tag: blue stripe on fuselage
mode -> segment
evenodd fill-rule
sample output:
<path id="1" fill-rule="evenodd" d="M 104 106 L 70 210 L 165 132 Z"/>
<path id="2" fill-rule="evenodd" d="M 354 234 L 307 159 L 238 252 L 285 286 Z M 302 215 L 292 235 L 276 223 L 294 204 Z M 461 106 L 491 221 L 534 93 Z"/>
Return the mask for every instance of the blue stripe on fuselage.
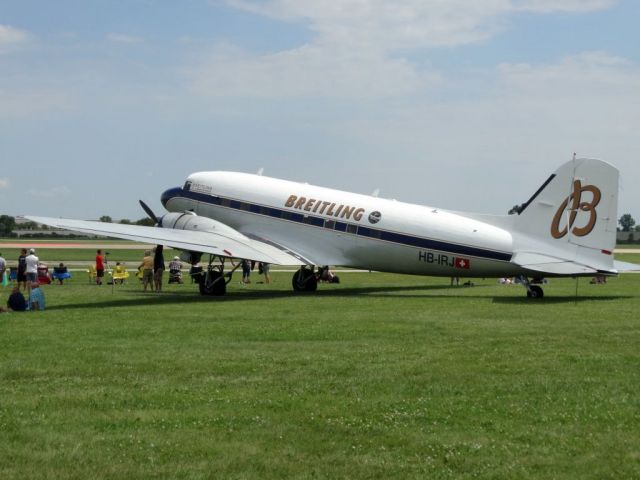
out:
<path id="1" fill-rule="evenodd" d="M 190 191 L 186 191 L 178 187 L 165 191 L 161 197 L 162 204 L 166 207 L 167 202 L 173 198 L 185 198 L 204 203 L 293 222 L 340 231 L 366 238 L 371 238 L 397 244 L 420 248 L 508 262 L 512 259 L 512 254 L 425 238 L 353 224 L 311 215 L 306 215 L 282 209 L 221 197 Z"/>

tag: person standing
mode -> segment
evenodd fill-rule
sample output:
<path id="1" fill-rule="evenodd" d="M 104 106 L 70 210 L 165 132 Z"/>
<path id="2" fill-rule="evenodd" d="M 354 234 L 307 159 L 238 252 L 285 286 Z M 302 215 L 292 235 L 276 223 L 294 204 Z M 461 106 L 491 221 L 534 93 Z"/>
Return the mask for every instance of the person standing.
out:
<path id="1" fill-rule="evenodd" d="M 260 264 L 261 273 L 263 273 L 265 278 L 265 284 L 270 284 L 271 282 L 270 268 L 270 264 L 268 263 L 263 263 L 265 262 L 261 263 Z"/>
<path id="2" fill-rule="evenodd" d="M 142 280 L 145 293 L 147 291 L 147 287 L 151 284 L 153 290 L 153 284 L 152 286 L 153 278 L 153 274 L 154 260 L 151 256 L 151 253 L 148 249 L 145 254 L 141 263 L 138 268 L 142 270 Z"/>
<path id="3" fill-rule="evenodd" d="M 104 258 L 102 254 L 101 249 L 98 249 L 97 252 L 95 262 L 96 260 L 96 281 L 97 285 L 102 285 L 102 283 L 104 275 Z"/>
<path id="4" fill-rule="evenodd" d="M 162 286 L 163 275 L 165 268 L 163 253 L 163 245 L 158 245 L 154 250 L 153 269 L 154 267 L 154 281 L 155 289 L 156 293 L 160 293 Z"/>
<path id="5" fill-rule="evenodd" d="M 26 291 L 26 262 L 27 250 L 24 248 L 22 248 L 18 259 L 17 282 L 19 288 L 22 282 L 22 286 Z"/>
<path id="6" fill-rule="evenodd" d="M 251 283 L 250 277 L 251 271 L 251 261 L 246 259 L 241 260 L 242 276 L 242 282 L 240 282 L 244 285 Z"/>
<path id="7" fill-rule="evenodd" d="M 1 282 L 4 286 L 4 277 L 6 270 L 6 260 L 3 258 L 1 252 L 0 255 L 0 284 Z"/>
<path id="8" fill-rule="evenodd" d="M 27 292 L 30 293 L 33 283 L 37 282 L 37 275 L 39 259 L 35 254 L 35 249 L 31 248 L 29 251 L 29 255 L 27 255 L 25 259 L 26 267 L 26 276 Z"/>

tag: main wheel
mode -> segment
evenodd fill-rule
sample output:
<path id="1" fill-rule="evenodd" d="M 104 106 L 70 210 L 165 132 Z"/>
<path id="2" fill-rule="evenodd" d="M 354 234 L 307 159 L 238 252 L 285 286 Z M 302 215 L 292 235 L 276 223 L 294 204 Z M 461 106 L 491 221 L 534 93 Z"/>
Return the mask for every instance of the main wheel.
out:
<path id="1" fill-rule="evenodd" d="M 315 275 L 313 271 L 307 268 L 303 268 L 295 272 L 292 279 L 292 284 L 294 291 L 302 291 L 311 292 L 317 290 L 317 280 Z"/>
<path id="2" fill-rule="evenodd" d="M 544 295 L 544 291 L 543 290 L 540 286 L 536 285 L 531 285 L 527 291 L 527 297 L 528 297 L 532 299 L 542 299 Z"/>
<path id="3" fill-rule="evenodd" d="M 199 284 L 200 293 L 203 295 L 207 295 L 220 296 L 225 295 L 226 291 L 226 283 L 221 273 L 214 270 L 208 271 L 208 275 L 204 274 L 201 276 L 201 280 Z"/>

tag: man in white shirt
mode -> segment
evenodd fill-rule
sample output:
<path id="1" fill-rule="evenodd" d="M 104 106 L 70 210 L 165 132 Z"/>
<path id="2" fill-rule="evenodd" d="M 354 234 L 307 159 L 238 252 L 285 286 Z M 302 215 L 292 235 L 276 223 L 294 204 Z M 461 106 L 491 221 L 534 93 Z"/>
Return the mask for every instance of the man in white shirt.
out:
<path id="1" fill-rule="evenodd" d="M 6 270 L 6 262 L 1 253 L 0 254 L 0 283 L 4 282 L 3 281 L 3 277 Z"/>
<path id="2" fill-rule="evenodd" d="M 30 292 L 32 283 L 37 281 L 37 271 L 39 259 L 35 254 L 35 251 L 32 247 L 29 251 L 29 255 L 25 258 L 26 264 L 26 269 L 27 291 Z"/>

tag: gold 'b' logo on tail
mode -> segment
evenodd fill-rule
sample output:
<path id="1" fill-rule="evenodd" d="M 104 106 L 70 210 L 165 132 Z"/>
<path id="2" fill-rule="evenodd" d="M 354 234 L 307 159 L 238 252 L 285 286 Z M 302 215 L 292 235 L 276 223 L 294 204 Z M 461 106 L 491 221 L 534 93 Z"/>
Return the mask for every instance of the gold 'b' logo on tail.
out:
<path id="1" fill-rule="evenodd" d="M 580 237 L 588 235 L 594 228 L 597 218 L 596 207 L 599 203 L 601 199 L 601 193 L 600 189 L 593 185 L 589 185 L 582 187 L 580 180 L 575 180 L 573 186 L 573 191 L 570 196 L 565 199 L 557 211 L 553 219 L 551 226 L 551 234 L 554 238 L 559 239 L 566 236 L 570 228 L 573 234 Z M 584 227 L 574 227 L 574 223 L 578 214 L 578 210 L 589 212 L 589 221 Z M 563 218 L 563 214 L 571 201 L 571 205 L 568 223 L 560 231 L 560 223 Z M 591 202 L 582 202 L 582 196 L 584 192 L 590 192 L 593 197 Z"/>

